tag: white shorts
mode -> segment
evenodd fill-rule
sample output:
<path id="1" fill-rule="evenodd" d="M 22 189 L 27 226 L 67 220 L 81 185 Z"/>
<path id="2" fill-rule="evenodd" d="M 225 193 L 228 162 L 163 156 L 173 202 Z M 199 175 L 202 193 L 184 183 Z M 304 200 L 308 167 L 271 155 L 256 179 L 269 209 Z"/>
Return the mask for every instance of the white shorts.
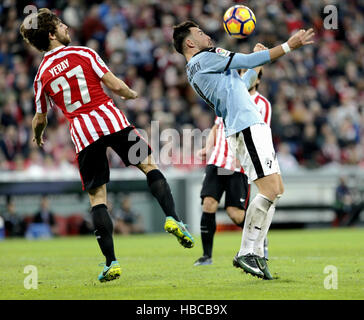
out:
<path id="1" fill-rule="evenodd" d="M 280 174 L 280 170 L 273 144 L 271 130 L 269 126 L 265 124 L 256 124 L 241 131 L 227 138 L 229 146 L 231 150 L 239 161 L 245 172 L 250 183 L 256 180 L 275 173 Z"/>

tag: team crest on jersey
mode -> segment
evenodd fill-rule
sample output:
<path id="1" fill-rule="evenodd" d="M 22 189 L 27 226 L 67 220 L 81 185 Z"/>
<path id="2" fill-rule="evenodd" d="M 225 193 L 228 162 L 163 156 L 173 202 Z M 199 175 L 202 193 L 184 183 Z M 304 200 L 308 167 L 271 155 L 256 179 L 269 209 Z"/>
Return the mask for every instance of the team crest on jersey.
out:
<path id="1" fill-rule="evenodd" d="M 99 62 L 101 66 L 105 66 L 105 64 L 103 60 L 98 56 L 96 57 L 98 58 L 96 58 L 98 62 Z"/>
<path id="2" fill-rule="evenodd" d="M 223 57 L 228 57 L 231 53 L 231 52 L 222 48 L 218 48 L 220 47 L 216 48 L 215 52 L 219 55 Z"/>

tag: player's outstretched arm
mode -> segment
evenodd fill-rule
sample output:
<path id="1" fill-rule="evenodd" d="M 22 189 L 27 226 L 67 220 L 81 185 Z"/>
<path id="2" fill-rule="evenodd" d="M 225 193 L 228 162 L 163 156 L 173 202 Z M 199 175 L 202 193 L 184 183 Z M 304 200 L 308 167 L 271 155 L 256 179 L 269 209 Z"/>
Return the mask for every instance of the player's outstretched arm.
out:
<path id="1" fill-rule="evenodd" d="M 47 113 L 36 113 L 34 117 L 33 118 L 32 123 L 33 137 L 32 141 L 36 143 L 39 147 L 42 147 L 44 143 L 43 138 L 43 134 L 45 129 L 47 125 Z"/>
<path id="2" fill-rule="evenodd" d="M 269 50 L 270 57 L 271 61 L 272 61 L 278 58 L 291 51 L 299 48 L 305 45 L 312 44 L 314 43 L 313 39 L 314 33 L 313 29 L 311 28 L 307 30 L 305 30 L 301 29 L 288 39 L 287 42 L 281 45 L 275 47 Z"/>
<path id="3" fill-rule="evenodd" d="M 139 96 L 138 95 L 135 91 L 129 88 L 125 83 L 125 82 L 118 78 L 111 72 L 110 71 L 106 73 L 105 73 L 103 77 L 101 79 L 102 81 L 111 91 L 120 96 L 124 99 L 135 99 Z"/>
<path id="4" fill-rule="evenodd" d="M 301 30 L 288 39 L 286 43 L 277 46 L 271 49 L 267 49 L 259 50 L 249 54 L 237 53 L 231 53 L 229 56 L 230 58 L 227 65 L 223 68 L 225 61 L 219 65 L 214 66 L 215 71 L 225 71 L 228 69 L 252 69 L 265 64 L 271 62 L 276 59 L 291 51 L 299 48 L 305 45 L 315 43 L 312 39 L 314 35 L 313 29 L 306 30 Z"/>

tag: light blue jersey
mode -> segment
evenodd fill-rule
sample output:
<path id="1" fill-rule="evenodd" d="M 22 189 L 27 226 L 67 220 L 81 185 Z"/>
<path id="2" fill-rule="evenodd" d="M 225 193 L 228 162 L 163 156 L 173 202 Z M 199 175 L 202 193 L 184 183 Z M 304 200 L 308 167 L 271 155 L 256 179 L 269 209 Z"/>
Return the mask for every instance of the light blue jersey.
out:
<path id="1" fill-rule="evenodd" d="M 215 109 L 216 115 L 224 119 L 225 131 L 227 137 L 243 130 L 257 123 L 264 123 L 264 121 L 250 97 L 248 90 L 255 81 L 257 77 L 257 73 L 253 70 L 249 70 L 241 78 L 236 69 L 251 69 L 257 66 L 270 62 L 270 55 L 268 50 L 257 52 L 251 54 L 233 53 L 221 48 L 209 48 L 199 52 L 192 57 L 186 66 L 188 80 L 193 88 L 205 101 L 209 106 Z"/>

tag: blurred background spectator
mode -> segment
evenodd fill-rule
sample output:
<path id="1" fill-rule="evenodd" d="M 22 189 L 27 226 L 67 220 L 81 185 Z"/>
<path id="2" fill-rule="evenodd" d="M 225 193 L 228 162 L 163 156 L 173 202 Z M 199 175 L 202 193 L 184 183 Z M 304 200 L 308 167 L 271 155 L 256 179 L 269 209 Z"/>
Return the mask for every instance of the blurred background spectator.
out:
<path id="1" fill-rule="evenodd" d="M 230 37 L 223 30 L 222 17 L 225 10 L 236 3 L 230 0 L 218 1 L 214 0 L 174 1 L 161 0 L 149 1 L 118 1 L 76 0 L 68 1 L 39 0 L 30 2 L 39 7 L 48 7 L 54 9 L 69 27 L 73 45 L 85 45 L 97 50 L 113 71 L 141 95 L 139 99 L 126 102 L 114 96 L 116 105 L 122 108 L 131 122 L 151 136 L 151 121 L 158 120 L 160 132 L 171 127 L 181 134 L 184 128 L 198 128 L 202 130 L 213 126 L 214 112 L 195 94 L 187 83 L 184 58 L 175 52 L 172 46 L 173 25 L 187 19 L 193 19 L 216 41 L 216 45 L 232 51 L 251 52 L 255 43 L 260 42 L 269 47 L 282 43 L 294 32 L 301 28 L 315 27 L 316 43 L 292 54 L 266 67 L 259 91 L 271 101 L 273 109 L 272 128 L 275 146 L 284 162 L 282 170 L 286 164 L 291 170 L 302 167 L 311 168 L 335 164 L 364 166 L 364 40 L 364 6 L 362 1 L 330 1 L 338 7 L 338 30 L 326 30 L 323 25 L 325 15 L 322 10 L 328 1 L 304 0 L 278 0 L 244 1 L 255 13 L 257 20 L 256 32 L 246 40 L 237 40 Z M 56 171 L 60 168 L 65 172 L 74 172 L 74 151 L 68 132 L 68 125 L 60 111 L 52 108 L 49 113 L 49 126 L 46 133 L 44 151 L 36 148 L 31 142 L 31 121 L 34 110 L 32 83 L 42 58 L 41 54 L 24 44 L 19 33 L 19 26 L 24 17 L 23 12 L 26 1 L 7 0 L 0 3 L 0 171 L 21 171 L 26 174 L 37 175 Z M 110 167 L 118 167 L 122 165 L 118 158 L 111 156 Z M 193 142 L 183 139 L 176 148 L 190 147 Z M 182 149 L 175 154 L 185 154 Z"/>
<path id="2" fill-rule="evenodd" d="M 0 214 L 0 240 L 4 239 L 5 237 L 5 229 L 4 220 L 2 216 Z"/>
<path id="3" fill-rule="evenodd" d="M 355 177 L 348 177 L 342 176 L 336 189 L 335 196 L 336 200 L 334 206 L 336 216 L 333 222 L 333 226 L 352 226 L 359 222 L 361 212 L 364 208 L 364 202 L 362 198 L 361 192 L 357 189 L 357 182 L 355 181 Z"/>
<path id="4" fill-rule="evenodd" d="M 3 219 L 5 231 L 5 235 L 11 237 L 19 237 L 24 236 L 26 225 L 22 217 L 16 212 L 16 208 L 15 203 L 12 198 L 8 197 L 6 205 L 6 208 L 3 214 Z"/>
<path id="5" fill-rule="evenodd" d="M 131 198 L 127 195 L 124 195 L 120 203 L 120 207 L 116 209 L 112 207 L 110 203 L 108 204 L 108 208 L 111 215 L 113 219 L 114 225 L 114 229 L 115 233 L 125 234 L 126 235 L 131 234 L 144 233 L 143 220 L 140 214 L 136 213 L 132 208 Z"/>
<path id="6" fill-rule="evenodd" d="M 44 195 L 41 199 L 39 211 L 35 213 L 34 217 L 32 222 L 38 224 L 43 224 L 48 226 L 51 232 L 51 235 L 58 235 L 58 228 L 55 217 L 54 213 L 50 210 L 50 206 L 49 202 L 48 197 Z"/>

